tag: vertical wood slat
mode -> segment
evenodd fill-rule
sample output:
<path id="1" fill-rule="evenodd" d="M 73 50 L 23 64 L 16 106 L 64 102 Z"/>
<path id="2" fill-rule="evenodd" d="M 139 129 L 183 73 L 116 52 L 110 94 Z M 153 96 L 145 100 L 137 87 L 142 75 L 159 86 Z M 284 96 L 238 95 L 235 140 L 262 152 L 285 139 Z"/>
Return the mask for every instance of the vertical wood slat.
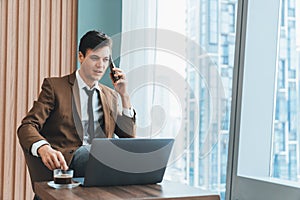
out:
<path id="1" fill-rule="evenodd" d="M 5 74 L 5 84 L 4 88 L 5 92 L 5 96 L 1 97 L 5 99 L 5 103 L 10 101 L 10 105 L 4 107 L 4 123 L 3 132 L 6 134 L 4 138 L 4 166 L 4 175 L 3 192 L 4 190 L 3 198 L 8 200 L 10 196 L 14 200 L 14 182 L 15 158 L 14 153 L 16 148 L 10 148 L 15 146 L 16 138 L 14 132 L 11 131 L 11 127 L 16 126 L 15 116 L 14 116 L 16 104 L 15 99 L 14 93 L 16 89 L 16 79 L 14 78 L 16 73 L 16 61 L 18 58 L 16 50 L 17 48 L 17 38 L 16 38 L 18 19 L 18 4 L 17 0 L 13 0 L 8 2 L 8 10 L 13 12 L 7 16 L 7 26 L 8 30 L 7 33 L 6 50 L 7 56 Z"/>
<path id="2" fill-rule="evenodd" d="M 41 11 L 40 38 L 41 43 L 40 54 L 41 59 L 40 60 L 40 72 L 39 77 L 42 79 L 45 77 L 47 77 L 51 74 L 49 74 L 50 52 L 50 47 L 51 49 L 50 43 L 50 39 L 49 35 L 51 35 L 50 31 L 51 19 L 51 14 L 50 16 L 51 9 L 51 5 L 50 7 L 51 2 L 49 0 L 47 1 L 41 1 Z M 42 82 L 42 80 L 40 80 L 38 81 Z"/>
<path id="3" fill-rule="evenodd" d="M 26 1 L 19 1 L 19 23 L 18 25 L 19 33 L 21 32 L 23 34 L 18 34 L 18 51 L 17 70 L 17 74 L 16 78 L 17 82 L 17 88 L 23 88 L 16 91 L 16 102 L 17 100 L 16 107 L 16 121 L 19 122 L 21 121 L 23 113 L 26 113 L 27 109 L 27 103 L 28 105 L 27 98 L 23 99 L 27 93 L 27 71 L 26 67 L 28 66 L 28 48 L 29 26 L 29 3 Z M 28 185 L 27 178 L 26 166 L 24 166 L 25 160 L 23 156 L 22 150 L 20 146 L 17 141 L 15 145 L 16 151 L 15 155 L 17 162 L 16 161 L 15 180 L 14 178 L 15 183 L 20 183 L 19 185 L 15 184 L 14 192 L 15 196 L 15 199 L 24 199 L 24 196 L 26 197 L 26 189 L 23 185 Z M 26 198 L 25 199 L 32 199 L 32 195 Z"/>
<path id="4" fill-rule="evenodd" d="M 52 18 L 51 25 L 51 35 L 53 35 L 51 42 L 52 45 L 54 45 L 54 48 L 51 49 L 51 61 L 50 76 L 59 76 L 60 68 L 58 68 L 58 67 L 60 63 L 60 51 L 61 53 L 60 45 L 61 39 L 60 35 L 61 21 L 60 17 L 61 15 L 60 10 L 61 12 L 60 3 L 62 1 L 52 1 L 51 8 L 52 6 L 51 13 Z"/>
<path id="5" fill-rule="evenodd" d="M 68 39 L 68 33 L 65 31 L 63 30 L 68 30 L 68 25 L 67 20 L 68 18 L 66 17 L 61 20 L 61 43 L 60 41 L 61 57 L 63 58 L 67 58 L 67 54 L 66 54 L 68 46 L 67 48 L 67 46 L 69 42 Z M 67 16 L 69 16 L 69 11 L 67 8 L 69 1 L 67 0 L 63 1 L 62 2 L 61 9 L 61 13 L 63 13 Z M 59 64 L 61 67 L 62 65 L 60 74 L 62 74 L 67 73 L 62 69 L 68 64 L 64 61 L 66 61 L 66 59 L 60 59 L 61 62 Z"/>
<path id="6" fill-rule="evenodd" d="M 6 48 L 6 39 L 7 35 L 6 31 L 1 31 L 1 30 L 6 29 L 7 29 L 7 1 L 0 1 L 1 11 L 0 25 L 1 29 L 0 30 L 0 47 L 1 51 L 0 58 L 0 93 L 1 97 L 5 96 L 4 90 L 5 91 L 4 86 L 5 88 L 5 68 L 1 66 L 6 66 L 6 57 L 2 51 L 4 52 Z M 1 146 L 0 149 L 0 158 L 1 156 L 0 163 L 0 192 L 0 199 L 4 199 L 3 198 L 4 189 L 3 191 L 4 176 L 4 149 L 5 149 L 3 144 L 5 139 L 4 135 L 3 133 L 0 137 Z M 4 108 L 5 102 L 4 98 L 0 98 L 0 113 L 5 113 L 5 109 Z M 2 134 L 4 130 L 4 117 L 1 117 L 0 122 L 0 127 L 2 127 L 2 132 L 1 130 Z M 4 114 L 1 115 L 5 116 Z"/>
<path id="7" fill-rule="evenodd" d="M 39 89 L 38 79 L 39 61 L 39 24 L 39 0 L 30 0 L 29 3 L 30 12 L 29 19 L 30 17 L 29 24 L 29 33 L 30 31 L 29 38 L 29 53 L 28 58 L 29 56 L 28 75 L 28 87 L 27 91 L 28 91 L 27 97 L 28 101 L 28 108 L 30 108 L 33 104 L 32 98 L 33 99 L 35 99 L 38 93 Z"/>
<path id="8" fill-rule="evenodd" d="M 76 54 L 77 50 L 76 52 L 77 47 L 77 18 L 78 5 L 78 1 L 76 0 L 72 0 L 71 3 L 70 7 L 72 11 L 71 13 L 72 13 L 71 17 L 67 18 L 72 20 L 69 21 L 71 21 L 70 26 L 70 30 L 76 30 L 76 31 L 71 31 L 71 41 L 69 41 L 71 45 L 71 48 L 69 50 L 69 56 L 70 54 L 69 60 L 71 60 L 72 71 L 76 69 L 77 59 L 73 59 L 72 57 L 74 54 L 74 49 Z M 72 17 L 72 16 L 76 16 L 76 17 Z"/>
<path id="9" fill-rule="evenodd" d="M 49 1 L 31 0 L 26 1 L 20 0 L 0 0 L 0 96 L 0 113 L 1 117 L 0 122 L 0 186 L 0 199 L 23 199 L 25 200 L 33 198 L 32 188 L 23 153 L 16 135 L 16 130 L 22 119 L 33 104 L 37 97 L 40 90 L 41 83 L 44 78 L 50 76 L 61 76 L 73 71 L 76 63 L 77 33 L 77 0 L 53 0 Z"/>

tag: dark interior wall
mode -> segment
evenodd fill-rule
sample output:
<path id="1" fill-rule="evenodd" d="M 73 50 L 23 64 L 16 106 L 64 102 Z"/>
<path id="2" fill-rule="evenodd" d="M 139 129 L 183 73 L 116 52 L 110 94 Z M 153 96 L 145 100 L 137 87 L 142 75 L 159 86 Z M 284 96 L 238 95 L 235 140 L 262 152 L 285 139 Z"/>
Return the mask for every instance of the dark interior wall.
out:
<path id="1" fill-rule="evenodd" d="M 122 0 L 78 0 L 78 37 L 78 46 L 80 38 L 88 31 L 91 30 L 100 30 L 107 34 L 111 36 L 121 33 L 122 25 Z M 120 38 L 116 42 L 114 39 L 113 48 L 113 55 L 117 55 L 120 53 Z M 105 75 L 100 82 L 111 87 L 112 87 L 111 81 L 108 74 L 109 70 L 108 69 Z M 120 60 L 115 60 L 117 66 Z M 79 67 L 79 63 L 77 63 L 77 67 Z M 119 56 L 112 56 L 117 57 Z"/>

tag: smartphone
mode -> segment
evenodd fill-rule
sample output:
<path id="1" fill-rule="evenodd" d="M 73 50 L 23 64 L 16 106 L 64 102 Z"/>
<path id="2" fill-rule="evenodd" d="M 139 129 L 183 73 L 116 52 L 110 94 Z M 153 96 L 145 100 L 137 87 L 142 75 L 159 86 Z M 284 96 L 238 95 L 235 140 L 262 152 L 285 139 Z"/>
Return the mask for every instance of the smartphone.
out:
<path id="1" fill-rule="evenodd" d="M 114 77 L 115 71 L 111 70 L 116 67 L 114 63 L 111 54 L 110 56 L 110 63 L 109 68 L 110 66 L 110 71 L 112 75 L 113 82 L 115 82 L 119 80 L 119 77 L 115 77 L 115 75 Z"/>

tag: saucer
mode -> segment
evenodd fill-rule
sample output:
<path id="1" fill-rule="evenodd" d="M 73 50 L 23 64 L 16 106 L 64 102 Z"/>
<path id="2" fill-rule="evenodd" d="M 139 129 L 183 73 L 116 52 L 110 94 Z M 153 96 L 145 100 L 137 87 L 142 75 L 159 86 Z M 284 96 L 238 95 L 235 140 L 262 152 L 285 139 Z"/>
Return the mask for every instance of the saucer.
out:
<path id="1" fill-rule="evenodd" d="M 54 181 L 49 181 L 47 184 L 51 187 L 57 189 L 70 188 L 74 188 L 80 185 L 80 182 L 72 181 L 72 183 L 70 184 L 55 184 Z"/>

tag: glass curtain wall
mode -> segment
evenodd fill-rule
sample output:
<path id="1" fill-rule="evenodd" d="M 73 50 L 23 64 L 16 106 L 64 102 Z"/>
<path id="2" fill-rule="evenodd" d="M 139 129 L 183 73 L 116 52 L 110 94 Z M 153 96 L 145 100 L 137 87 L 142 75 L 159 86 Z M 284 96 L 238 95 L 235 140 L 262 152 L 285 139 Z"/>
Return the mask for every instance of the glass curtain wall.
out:
<path id="1" fill-rule="evenodd" d="M 186 99 L 189 107 L 188 123 L 193 124 L 194 119 L 199 118 L 198 122 L 198 129 L 190 125 L 187 132 L 191 137 L 199 137 L 199 140 L 193 142 L 189 149 L 189 155 L 186 160 L 188 168 L 186 176 L 189 184 L 220 192 L 222 199 L 225 199 L 226 170 L 227 164 L 228 145 L 231 102 L 232 80 L 234 61 L 235 35 L 237 8 L 237 1 L 233 0 L 200 0 L 196 1 L 192 0 L 187 0 L 186 17 L 187 18 L 186 31 L 187 36 L 198 42 L 201 49 L 206 52 L 206 56 L 210 58 L 212 62 L 209 68 L 216 68 L 221 78 L 222 84 L 221 86 L 217 84 L 218 80 L 208 71 L 208 79 L 203 79 L 203 75 L 199 77 L 195 77 L 195 68 L 190 66 L 186 68 L 188 82 L 197 89 L 196 94 Z M 211 132 L 207 132 L 207 124 L 211 117 L 212 111 L 210 107 L 212 99 L 210 91 L 207 88 L 207 82 L 210 82 L 220 94 L 220 89 L 226 93 L 217 97 L 221 98 L 222 110 L 217 110 L 218 114 L 218 119 L 209 125 L 214 127 Z M 194 49 L 187 49 L 187 55 L 201 66 L 203 65 L 202 59 Z M 209 149 L 204 148 L 208 136 L 217 137 L 210 145 Z M 199 105 L 199 111 L 198 113 L 193 110 L 194 104 Z"/>
<path id="2" fill-rule="evenodd" d="M 277 72 L 276 99 L 276 103 L 274 115 L 273 130 L 273 155 L 271 175 L 272 177 L 286 180 L 296 181 L 300 181 L 299 145 L 300 139 L 299 135 L 300 129 L 300 116 L 299 79 L 300 65 L 299 61 L 300 57 L 300 20 L 299 11 L 300 1 L 290 0 L 281 0 L 279 31 L 280 35 L 279 42 L 278 67 Z"/>
<path id="3" fill-rule="evenodd" d="M 237 0 L 181 0 L 147 1 L 123 0 L 122 32 L 123 31 L 121 63 L 128 76 L 131 99 L 138 114 L 137 123 L 137 136 L 149 138 L 168 137 L 175 137 L 176 141 L 170 161 L 165 174 L 165 179 L 182 182 L 194 186 L 220 192 L 222 199 L 225 199 L 225 191 L 230 117 L 232 81 L 234 62 L 235 36 L 237 8 Z M 134 46 L 141 38 L 144 44 L 140 46 Z"/>

